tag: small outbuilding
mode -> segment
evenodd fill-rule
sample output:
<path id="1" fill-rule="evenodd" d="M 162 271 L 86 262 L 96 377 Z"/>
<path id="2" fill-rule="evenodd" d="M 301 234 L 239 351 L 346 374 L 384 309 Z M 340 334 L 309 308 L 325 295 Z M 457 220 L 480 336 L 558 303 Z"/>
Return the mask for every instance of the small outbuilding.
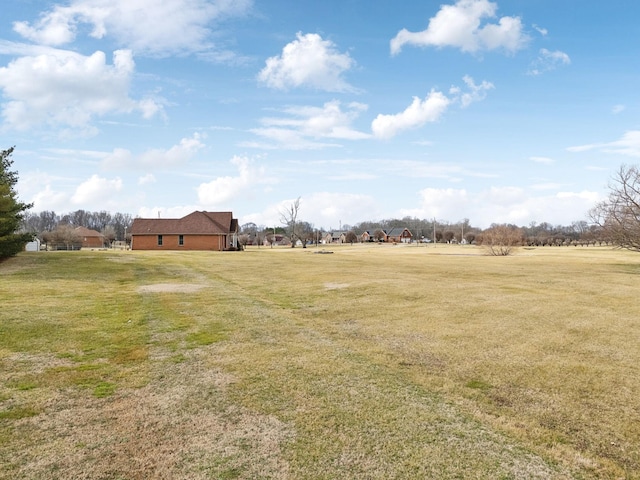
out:
<path id="1" fill-rule="evenodd" d="M 30 252 L 36 252 L 40 251 L 40 247 L 41 243 L 39 239 L 35 238 L 33 241 L 29 242 L 25 245 L 25 251 Z"/>

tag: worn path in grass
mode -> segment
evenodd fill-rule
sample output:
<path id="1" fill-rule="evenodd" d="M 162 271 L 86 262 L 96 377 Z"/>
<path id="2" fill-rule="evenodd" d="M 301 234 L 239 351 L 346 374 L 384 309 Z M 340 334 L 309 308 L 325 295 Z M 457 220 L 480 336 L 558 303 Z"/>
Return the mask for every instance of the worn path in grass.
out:
<path id="1" fill-rule="evenodd" d="M 337 248 L 334 255 L 314 255 L 312 250 L 262 250 L 222 254 L 138 254 L 133 252 L 19 256 L 0 268 L 0 478 L 618 478 L 638 475 L 638 428 L 631 425 L 638 419 L 637 353 L 629 346 L 638 339 L 637 264 L 621 253 L 521 252 L 519 256 L 502 259 L 479 256 L 475 250 L 440 250 L 381 247 L 386 250 Z"/>

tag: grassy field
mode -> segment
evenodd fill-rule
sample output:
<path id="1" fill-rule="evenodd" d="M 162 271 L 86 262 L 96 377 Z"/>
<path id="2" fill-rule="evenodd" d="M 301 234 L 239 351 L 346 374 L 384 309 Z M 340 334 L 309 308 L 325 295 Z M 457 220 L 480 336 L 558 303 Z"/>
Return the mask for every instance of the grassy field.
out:
<path id="1" fill-rule="evenodd" d="M 332 246 L 333 254 L 320 256 L 315 249 L 250 249 L 244 252 L 59 252 L 24 254 L 0 264 L 0 479 L 25 479 L 337 479 L 447 478 L 482 479 L 640 479 L 640 255 L 606 248 L 525 248 L 508 257 L 489 257 L 473 246 Z"/>

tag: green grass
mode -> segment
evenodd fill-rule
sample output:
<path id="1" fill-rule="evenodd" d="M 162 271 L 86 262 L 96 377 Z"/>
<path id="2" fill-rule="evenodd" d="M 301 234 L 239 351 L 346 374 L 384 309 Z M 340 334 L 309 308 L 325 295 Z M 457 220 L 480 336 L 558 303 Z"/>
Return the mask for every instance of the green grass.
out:
<path id="1" fill-rule="evenodd" d="M 82 478 L 88 470 L 103 478 L 488 478 L 640 478 L 640 304 L 636 298 L 640 283 L 640 255 L 603 248 L 540 248 L 521 250 L 511 257 L 490 257 L 472 246 L 333 246 L 334 255 L 313 255 L 314 249 L 250 249 L 244 252 L 55 252 L 20 255 L 0 265 L 0 466 L 0 478 Z"/>

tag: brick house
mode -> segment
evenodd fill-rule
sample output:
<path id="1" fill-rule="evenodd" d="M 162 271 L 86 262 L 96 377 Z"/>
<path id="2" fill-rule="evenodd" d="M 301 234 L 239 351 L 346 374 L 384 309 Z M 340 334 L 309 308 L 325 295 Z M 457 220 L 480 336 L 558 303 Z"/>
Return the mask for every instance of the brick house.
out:
<path id="1" fill-rule="evenodd" d="M 97 231 L 81 226 L 74 229 L 74 231 L 78 238 L 81 243 L 81 248 L 101 248 L 105 247 L 106 239 L 104 235 Z"/>
<path id="2" fill-rule="evenodd" d="M 412 239 L 412 235 L 408 228 L 396 227 L 390 230 L 387 234 L 387 240 L 385 241 L 396 243 L 411 243 Z"/>
<path id="3" fill-rule="evenodd" d="M 204 250 L 221 251 L 237 248 L 238 221 L 233 216 L 231 212 L 216 212 L 196 211 L 186 216 L 178 219 L 150 219 L 138 218 L 134 219 L 131 229 L 131 250 Z"/>
<path id="4" fill-rule="evenodd" d="M 329 244 L 333 243 L 338 244 L 346 243 L 346 238 L 347 232 L 341 231 L 334 232 L 329 232 L 325 234 L 321 240 L 323 244 Z"/>

